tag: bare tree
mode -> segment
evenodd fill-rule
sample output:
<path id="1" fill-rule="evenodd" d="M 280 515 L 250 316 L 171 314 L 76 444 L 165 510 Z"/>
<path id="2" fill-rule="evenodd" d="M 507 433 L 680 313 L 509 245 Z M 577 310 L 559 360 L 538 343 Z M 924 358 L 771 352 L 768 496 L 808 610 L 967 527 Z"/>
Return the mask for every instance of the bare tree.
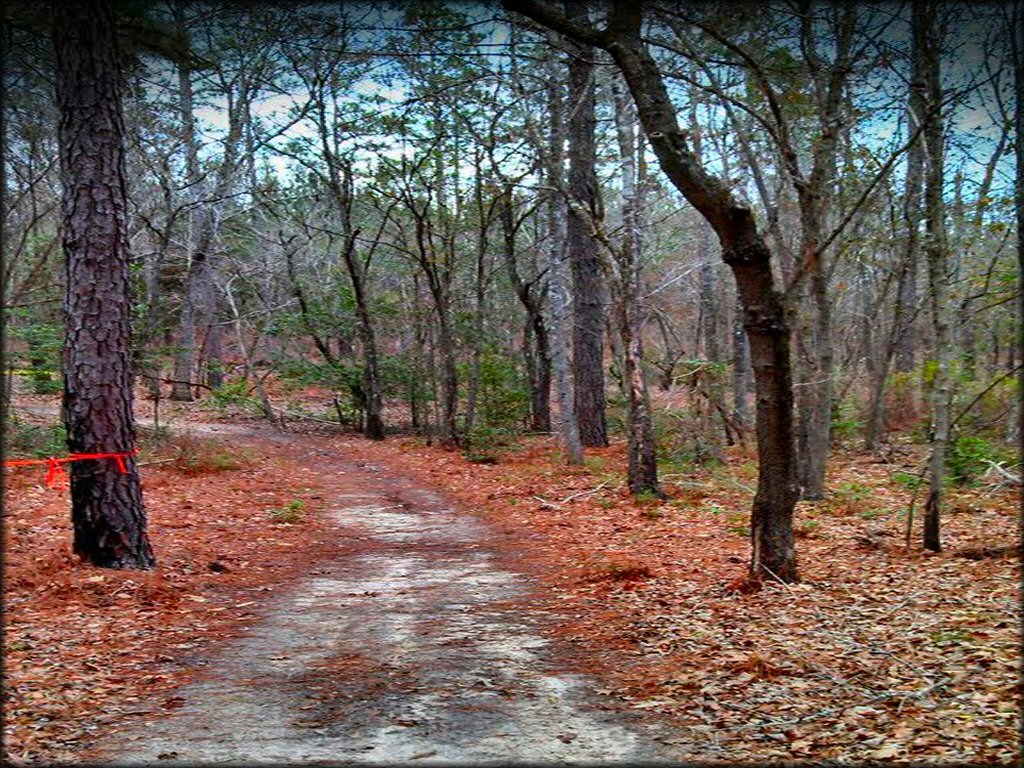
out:
<path id="1" fill-rule="evenodd" d="M 940 76 L 941 43 L 937 2 L 914 4 L 912 24 L 916 51 L 921 60 L 920 68 L 916 70 L 923 80 L 913 85 L 924 92 L 925 112 L 915 118 L 923 127 L 925 150 L 925 173 L 924 212 L 926 227 L 924 250 L 927 266 L 935 367 L 932 389 L 932 425 L 929 491 L 925 505 L 923 542 L 926 549 L 941 551 L 940 522 L 946 477 L 946 455 L 950 429 L 950 415 L 952 380 L 950 367 L 951 353 L 951 339 L 948 276 L 948 258 L 943 191 L 945 150 L 941 107 L 942 95 Z"/>
<path id="2" fill-rule="evenodd" d="M 694 157 L 666 87 L 663 74 L 640 36 L 644 4 L 619 0 L 613 1 L 606 27 L 602 29 L 570 19 L 548 5 L 531 0 L 504 0 L 505 6 L 567 36 L 607 50 L 626 79 L 646 135 L 663 170 L 673 184 L 710 223 L 721 241 L 723 259 L 733 271 L 743 306 L 757 388 L 758 485 L 752 512 L 752 546 L 751 575 L 758 580 L 771 574 L 787 582 L 798 579 L 791 516 L 798 496 L 793 424 L 793 397 L 790 355 L 790 333 L 785 308 L 771 271 L 771 253 L 750 211 L 721 180 L 713 176 Z"/>

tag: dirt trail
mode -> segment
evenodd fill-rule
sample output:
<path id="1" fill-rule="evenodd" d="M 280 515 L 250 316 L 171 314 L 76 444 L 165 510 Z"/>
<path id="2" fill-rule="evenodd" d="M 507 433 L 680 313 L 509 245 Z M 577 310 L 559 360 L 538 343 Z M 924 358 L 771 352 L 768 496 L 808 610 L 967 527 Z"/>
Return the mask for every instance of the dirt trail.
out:
<path id="1" fill-rule="evenodd" d="M 665 745 L 671 734 L 626 713 L 613 711 L 595 691 L 596 680 L 570 672 L 540 631 L 540 622 L 551 619 L 544 612 L 514 609 L 536 589 L 528 573 L 492 543 L 498 534 L 479 519 L 455 511 L 446 498 L 380 467 L 347 464 L 323 441 L 259 431 L 261 441 L 279 442 L 314 469 L 340 536 L 352 544 L 344 558 L 326 563 L 311 562 L 307 577 L 275 596 L 250 630 L 209 659 L 200 679 L 180 690 L 183 706 L 165 719 L 120 736 L 103 751 L 116 764 L 333 763 L 667 763 L 682 759 Z M 244 442 L 246 430 L 219 425 L 202 430 Z"/>

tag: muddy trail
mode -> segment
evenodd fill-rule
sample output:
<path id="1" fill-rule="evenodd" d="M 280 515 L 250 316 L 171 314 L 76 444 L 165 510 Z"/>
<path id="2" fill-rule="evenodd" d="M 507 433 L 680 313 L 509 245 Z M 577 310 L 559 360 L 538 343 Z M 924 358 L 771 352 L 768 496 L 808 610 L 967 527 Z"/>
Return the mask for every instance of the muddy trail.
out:
<path id="1" fill-rule="evenodd" d="M 304 576 L 269 599 L 247 632 L 194 663 L 201 669 L 194 681 L 178 691 L 181 706 L 163 719 L 117 735 L 101 747 L 96 764 L 259 764 L 418 763 L 511 764 L 522 763 L 631 764 L 683 762 L 676 735 L 648 717 L 613 707 L 596 679 L 576 671 L 570 657 L 542 632 L 544 623 L 558 620 L 549 611 L 530 608 L 539 583 L 494 528 L 459 510 L 444 496 L 380 466 L 350 463 L 325 440 L 225 425 L 208 425 L 201 431 L 237 442 L 276 445 L 310 468 L 343 547 L 327 562 L 312 556 Z"/>

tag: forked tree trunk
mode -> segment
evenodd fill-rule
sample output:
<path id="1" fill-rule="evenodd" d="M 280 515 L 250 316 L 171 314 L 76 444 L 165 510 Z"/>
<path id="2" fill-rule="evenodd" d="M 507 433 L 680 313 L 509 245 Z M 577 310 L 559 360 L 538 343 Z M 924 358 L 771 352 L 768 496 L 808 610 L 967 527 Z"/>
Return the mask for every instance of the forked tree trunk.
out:
<path id="1" fill-rule="evenodd" d="M 63 240 L 66 262 L 64 385 L 63 408 L 70 451 L 78 453 L 131 453 L 135 445 L 130 334 L 129 263 L 122 118 L 115 24 L 110 2 L 54 4 L 54 45 L 57 62 L 56 90 L 60 116 L 58 136 L 63 186 Z M 121 457 L 126 471 L 121 473 L 116 459 L 106 458 L 76 461 L 69 465 L 75 552 L 93 565 L 114 568 L 146 569 L 154 566 L 136 461 L 131 455 Z"/>
<path id="2" fill-rule="evenodd" d="M 507 182 L 503 190 L 500 214 L 503 242 L 503 255 L 512 286 L 527 315 L 524 336 L 524 354 L 531 392 L 531 430 L 540 433 L 551 432 L 550 396 L 552 376 L 552 365 L 548 327 L 543 314 L 542 289 L 538 278 L 528 285 L 520 274 L 516 260 L 516 231 L 513 204 L 513 186 Z"/>

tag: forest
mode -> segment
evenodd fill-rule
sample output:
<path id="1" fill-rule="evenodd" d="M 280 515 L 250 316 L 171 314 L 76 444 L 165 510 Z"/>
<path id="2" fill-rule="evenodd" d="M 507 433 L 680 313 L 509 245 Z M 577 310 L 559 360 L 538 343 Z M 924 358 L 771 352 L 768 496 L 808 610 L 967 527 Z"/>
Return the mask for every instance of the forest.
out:
<path id="1" fill-rule="evenodd" d="M 1020 759 L 1019 569 L 1024 441 L 1024 145 L 1024 6 L 1019 2 L 654 2 L 541 0 L 242 4 L 175 0 L 94 0 L 79 4 L 11 2 L 3 10 L 3 482 L 5 758 L 16 764 L 95 763 L 528 761 L 666 763 L 749 760 L 942 761 L 1009 765 Z"/>

